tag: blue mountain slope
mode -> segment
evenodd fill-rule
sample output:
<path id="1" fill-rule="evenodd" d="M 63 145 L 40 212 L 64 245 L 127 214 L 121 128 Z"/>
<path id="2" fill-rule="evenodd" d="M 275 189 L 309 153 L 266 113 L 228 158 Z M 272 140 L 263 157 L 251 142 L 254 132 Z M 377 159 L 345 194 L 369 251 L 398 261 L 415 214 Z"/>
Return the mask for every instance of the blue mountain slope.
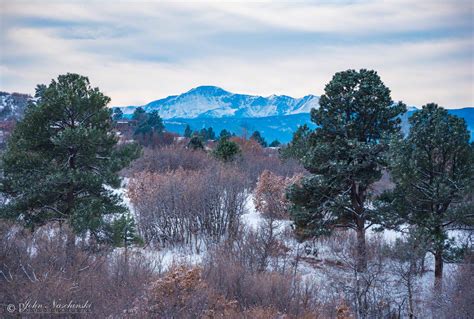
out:
<path id="1" fill-rule="evenodd" d="M 310 120 L 309 113 L 311 109 L 319 107 L 319 97 L 310 95 L 300 98 L 294 98 L 283 95 L 273 95 L 266 97 L 232 93 L 221 88 L 213 86 L 200 86 L 179 95 L 174 95 L 154 101 L 142 106 L 148 112 L 157 110 L 163 119 L 168 130 L 182 134 L 186 125 L 189 124 L 195 131 L 205 127 L 212 127 L 217 134 L 224 128 L 237 134 L 242 135 L 245 131 L 249 136 L 254 130 L 259 130 L 268 142 L 277 139 L 282 142 L 287 142 L 291 140 L 293 132 L 301 125 L 306 124 L 315 127 Z M 462 109 L 448 110 L 451 114 L 463 117 L 466 121 L 471 132 L 471 140 L 474 140 L 474 108 L 464 108 Z M 402 130 L 406 135 L 409 129 L 408 118 L 417 110 L 412 106 L 407 113 L 402 116 Z M 130 117 L 137 106 L 121 107 L 126 117 Z"/>
<path id="2" fill-rule="evenodd" d="M 261 132 L 265 139 L 270 142 L 276 139 L 281 142 L 286 143 L 290 141 L 294 132 L 300 125 L 307 124 L 312 128 L 317 127 L 310 120 L 309 112 L 308 113 L 298 114 L 282 116 L 276 116 L 252 118 L 206 118 L 184 119 L 179 119 L 165 120 L 164 123 L 167 130 L 181 134 L 183 134 L 186 125 L 190 125 L 193 130 L 199 130 L 202 128 L 212 127 L 218 135 L 223 128 L 240 136 L 245 135 L 250 136 L 252 132 L 257 130 Z"/>
<path id="3" fill-rule="evenodd" d="M 184 119 L 172 119 L 164 121 L 167 130 L 181 134 L 183 134 L 186 125 L 189 124 L 193 130 L 199 130 L 202 128 L 212 127 L 217 134 L 223 129 L 233 132 L 239 135 L 247 134 L 248 137 L 254 130 L 259 130 L 264 138 L 269 142 L 278 139 L 281 143 L 286 143 L 290 141 L 293 134 L 299 126 L 306 124 L 312 128 L 317 126 L 311 121 L 309 113 L 303 113 L 293 115 L 252 118 L 206 118 Z M 471 133 L 471 141 L 474 141 L 474 108 L 465 108 L 461 109 L 448 110 L 448 113 L 464 118 Z M 411 110 L 402 116 L 402 130 L 406 135 L 409 130 L 408 118 L 416 111 Z"/>

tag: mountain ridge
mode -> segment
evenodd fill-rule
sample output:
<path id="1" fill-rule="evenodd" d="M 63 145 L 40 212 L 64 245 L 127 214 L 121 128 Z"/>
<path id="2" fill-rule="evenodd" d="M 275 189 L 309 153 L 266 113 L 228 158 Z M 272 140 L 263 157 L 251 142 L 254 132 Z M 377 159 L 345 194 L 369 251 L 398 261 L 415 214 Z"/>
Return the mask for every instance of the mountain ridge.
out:
<path id="1" fill-rule="evenodd" d="M 142 107 L 148 112 L 156 110 L 163 119 L 184 118 L 209 118 L 232 117 L 238 118 L 255 117 L 282 116 L 303 113 L 309 113 L 311 109 L 319 106 L 319 97 L 311 94 L 300 98 L 295 98 L 285 95 L 272 95 L 265 97 L 264 96 L 232 93 L 219 87 L 207 85 L 208 86 L 199 86 L 179 95 L 173 95 L 160 99 L 152 101 L 144 105 L 120 107 L 125 114 L 131 114 L 138 107 Z"/>

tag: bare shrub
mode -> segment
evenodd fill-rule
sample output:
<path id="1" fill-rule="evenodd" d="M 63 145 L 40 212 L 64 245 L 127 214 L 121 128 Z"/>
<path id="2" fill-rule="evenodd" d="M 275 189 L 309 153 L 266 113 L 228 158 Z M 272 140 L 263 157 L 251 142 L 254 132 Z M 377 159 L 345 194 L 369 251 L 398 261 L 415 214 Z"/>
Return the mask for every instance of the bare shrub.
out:
<path id="1" fill-rule="evenodd" d="M 4 305 L 31 302 L 51 306 L 53 301 L 64 303 L 72 302 L 76 304 L 90 303 L 90 313 L 81 314 L 81 317 L 104 318 L 110 315 L 117 315 L 123 310 L 132 306 L 131 302 L 154 276 L 153 267 L 139 255 L 133 255 L 127 260 L 121 254 L 111 257 L 108 252 L 91 254 L 78 248 L 71 254 L 73 261 L 72 266 L 66 267 L 64 250 L 65 246 L 64 236 L 58 232 L 54 228 L 38 230 L 34 233 L 10 227 L 9 229 L 2 229 L 0 247 L 0 299 Z M 45 313 L 45 317 L 51 316 Z"/>
<path id="2" fill-rule="evenodd" d="M 217 163 L 214 158 L 203 151 L 197 150 L 195 151 L 185 148 L 185 146 L 180 144 L 174 144 L 160 148 L 145 148 L 142 156 L 134 162 L 129 170 L 129 175 L 133 175 L 133 173 L 147 171 L 157 173 L 162 173 L 179 169 L 190 170 L 200 170 L 213 167 L 217 165 Z"/>
<path id="3" fill-rule="evenodd" d="M 398 297 L 398 292 L 395 288 L 397 278 L 393 277 L 390 269 L 391 261 L 386 252 L 387 248 L 380 237 L 374 236 L 367 241 L 367 251 L 368 263 L 367 270 L 361 273 L 357 271 L 357 255 L 356 242 L 353 233 L 348 231 L 336 231 L 331 237 L 324 240 L 326 245 L 329 249 L 328 256 L 324 262 L 326 266 L 321 268 L 324 275 L 324 300 L 320 300 L 325 314 L 331 313 L 335 306 L 340 303 L 341 297 L 345 300 L 352 313 L 357 314 L 357 318 L 389 318 L 400 315 L 403 302 Z"/>
<path id="4" fill-rule="evenodd" d="M 201 240 L 216 242 L 226 236 L 231 236 L 238 226 L 240 216 L 244 211 L 246 180 L 245 175 L 233 168 L 218 166 L 214 169 L 191 171 L 181 169 L 163 174 L 146 172 L 136 174 L 129 182 L 129 195 L 136 212 L 139 229 L 146 242 L 163 245 L 172 244 L 189 244 L 199 250 Z"/>
<path id="5" fill-rule="evenodd" d="M 280 246 L 274 237 L 270 243 L 268 238 L 262 231 L 256 232 L 241 230 L 238 237 L 219 245 L 213 250 L 209 252 L 204 264 L 203 275 L 208 284 L 228 299 L 237 300 L 241 310 L 256 309 L 260 312 L 266 309 L 271 313 L 276 313 L 288 315 L 297 318 L 311 317 L 316 318 L 315 287 L 308 282 L 302 280 L 297 274 L 294 268 L 265 267 L 269 257 L 275 258 L 284 256 L 287 251 Z"/>
<path id="6" fill-rule="evenodd" d="M 305 173 L 306 171 L 302 165 L 295 160 L 292 159 L 283 161 L 280 157 L 277 150 L 268 148 L 263 148 L 259 143 L 252 139 L 248 139 L 244 137 L 233 137 L 231 140 L 238 144 L 241 150 L 241 155 L 234 165 L 238 166 L 240 170 L 246 173 L 252 185 L 255 185 L 259 176 L 266 170 L 270 171 L 280 176 L 290 177 L 300 173 Z"/>
<path id="7" fill-rule="evenodd" d="M 435 292 L 428 302 L 427 305 L 433 316 L 441 319 L 456 318 L 474 318 L 474 305 L 472 301 L 474 300 L 474 292 L 472 288 L 474 285 L 474 257 L 471 253 L 464 258 L 463 262 L 456 266 L 456 270 L 448 276 L 444 284 L 442 294 Z"/>
<path id="8" fill-rule="evenodd" d="M 201 269 L 197 268 L 188 268 L 181 266 L 177 266 L 166 273 L 163 277 L 152 283 L 143 296 L 135 300 L 134 307 L 125 312 L 124 317 L 133 318 L 213 318 L 217 317 L 226 318 L 237 318 L 237 307 L 234 301 L 228 300 L 211 288 L 206 282 L 202 280 Z"/>
<path id="9" fill-rule="evenodd" d="M 208 277 L 203 269 L 178 266 L 171 270 L 158 280 L 152 283 L 143 296 L 136 299 L 132 308 L 125 312 L 122 317 L 131 318 L 234 318 L 270 319 L 277 318 L 318 318 L 315 312 L 307 310 L 296 311 L 285 308 L 286 301 L 279 307 L 284 309 L 280 310 L 274 305 L 276 300 L 283 300 L 280 293 L 287 294 L 283 289 L 291 290 L 291 282 L 278 273 L 266 273 L 256 277 L 247 277 L 245 283 L 249 288 L 252 284 L 249 280 L 254 279 L 253 288 L 247 291 L 246 300 L 233 298 L 225 295 L 211 282 L 212 278 Z"/>
<path id="10" fill-rule="evenodd" d="M 273 219 L 289 219 L 288 211 L 291 204 L 290 203 L 286 196 L 286 188 L 296 182 L 303 175 L 296 175 L 290 178 L 288 177 L 280 176 L 267 170 L 264 170 L 258 180 L 255 190 L 254 202 L 256 209 L 262 213 L 266 217 Z"/>

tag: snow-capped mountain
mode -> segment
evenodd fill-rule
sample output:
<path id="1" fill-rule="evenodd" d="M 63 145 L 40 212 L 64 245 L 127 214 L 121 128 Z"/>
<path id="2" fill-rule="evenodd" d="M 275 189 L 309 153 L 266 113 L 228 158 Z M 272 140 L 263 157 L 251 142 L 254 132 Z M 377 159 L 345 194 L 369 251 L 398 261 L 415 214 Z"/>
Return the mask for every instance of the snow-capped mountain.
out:
<path id="1" fill-rule="evenodd" d="M 185 93 L 175 96 L 170 96 L 166 98 L 154 101 L 142 106 L 148 112 L 157 110 L 160 116 L 165 119 L 182 118 L 218 118 L 225 117 L 248 118 L 288 115 L 304 113 L 309 113 L 311 109 L 319 107 L 319 97 L 312 95 L 308 95 L 302 98 L 294 98 L 282 95 L 273 95 L 266 97 L 241 94 L 235 94 L 214 86 L 200 86 Z M 136 107 L 131 106 L 122 108 L 122 111 L 126 114 L 132 114 Z"/>

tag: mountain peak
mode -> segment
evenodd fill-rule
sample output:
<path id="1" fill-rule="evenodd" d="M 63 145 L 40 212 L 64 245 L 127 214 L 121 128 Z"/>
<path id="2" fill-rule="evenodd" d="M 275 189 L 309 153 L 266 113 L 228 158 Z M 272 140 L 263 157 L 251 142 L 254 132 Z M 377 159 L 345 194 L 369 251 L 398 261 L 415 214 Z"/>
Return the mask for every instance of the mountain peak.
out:
<path id="1" fill-rule="evenodd" d="M 215 118 L 232 117 L 237 118 L 260 117 L 287 115 L 303 113 L 309 113 L 311 109 L 319 107 L 318 98 L 314 96 L 308 96 L 301 98 L 293 98 L 289 96 L 281 95 L 273 95 L 266 97 L 242 94 L 235 94 L 216 86 L 206 85 L 199 86 L 179 95 L 171 96 L 151 102 L 142 107 L 148 112 L 157 110 L 163 119 L 180 118 Z M 126 108 L 122 110 L 126 114 L 133 113 L 133 108 Z"/>
<path id="2" fill-rule="evenodd" d="M 229 92 L 221 88 L 216 86 L 205 85 L 203 86 L 199 86 L 188 91 L 186 94 L 193 94 L 212 95 L 212 96 L 230 94 Z"/>

